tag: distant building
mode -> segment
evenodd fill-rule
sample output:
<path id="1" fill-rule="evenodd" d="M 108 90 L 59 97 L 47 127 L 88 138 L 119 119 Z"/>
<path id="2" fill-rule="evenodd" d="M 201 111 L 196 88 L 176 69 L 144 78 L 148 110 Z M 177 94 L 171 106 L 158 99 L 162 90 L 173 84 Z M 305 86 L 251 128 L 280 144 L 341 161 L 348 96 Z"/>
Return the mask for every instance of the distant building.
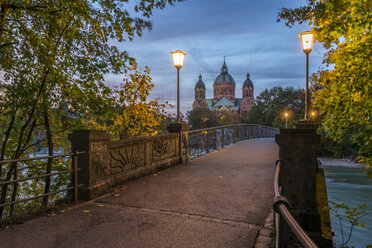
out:
<path id="1" fill-rule="evenodd" d="M 224 62 L 221 69 L 221 73 L 217 76 L 214 82 L 213 89 L 214 95 L 213 99 L 206 99 L 206 88 L 204 83 L 203 83 L 201 74 L 199 75 L 199 79 L 195 87 L 195 99 L 193 105 L 193 109 L 200 108 L 207 108 L 211 111 L 217 114 L 224 112 L 233 113 L 239 114 L 240 116 L 244 116 L 248 114 L 254 104 L 254 87 L 252 82 L 250 79 L 250 75 L 251 74 L 247 73 L 247 77 L 242 87 L 242 98 L 235 98 L 235 88 L 236 84 L 232 76 L 228 73 L 228 69 L 224 60 Z"/>

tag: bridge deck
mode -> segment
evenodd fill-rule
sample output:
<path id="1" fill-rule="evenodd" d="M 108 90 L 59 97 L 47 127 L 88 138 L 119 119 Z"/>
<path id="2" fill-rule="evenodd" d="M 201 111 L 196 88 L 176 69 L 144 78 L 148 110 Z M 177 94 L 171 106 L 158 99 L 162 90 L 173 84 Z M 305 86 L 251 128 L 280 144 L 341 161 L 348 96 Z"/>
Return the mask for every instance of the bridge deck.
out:
<path id="1" fill-rule="evenodd" d="M 196 159 L 185 165 L 177 166 L 162 171 L 157 175 L 148 176 L 129 183 L 115 196 L 108 196 L 73 209 L 67 210 L 52 217 L 42 217 L 0 232 L 0 247 L 159 247 L 255 247 L 261 247 L 269 232 L 264 227 L 265 221 L 270 215 L 273 190 L 274 163 L 278 156 L 278 149 L 273 139 L 253 139 L 240 142 L 232 146 Z M 257 241 L 260 230 L 261 234 Z"/>

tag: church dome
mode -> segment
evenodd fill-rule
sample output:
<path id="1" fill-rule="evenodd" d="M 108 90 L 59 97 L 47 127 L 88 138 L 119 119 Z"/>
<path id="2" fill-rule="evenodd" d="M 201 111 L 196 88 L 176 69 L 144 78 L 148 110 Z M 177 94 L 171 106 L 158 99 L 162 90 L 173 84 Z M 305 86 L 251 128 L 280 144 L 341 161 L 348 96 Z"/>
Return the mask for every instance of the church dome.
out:
<path id="1" fill-rule="evenodd" d="M 250 79 L 250 75 L 251 74 L 247 73 L 247 77 L 244 83 L 243 84 L 242 88 L 248 87 L 252 87 L 253 88 L 254 87 L 252 81 Z"/>
<path id="2" fill-rule="evenodd" d="M 197 83 L 196 84 L 195 89 L 200 88 L 206 89 L 205 88 L 205 86 L 202 80 L 202 77 L 200 73 L 199 78 L 199 79 Z"/>
<path id="3" fill-rule="evenodd" d="M 224 61 L 222 68 L 221 67 L 221 72 L 216 78 L 214 82 L 214 85 L 221 84 L 225 82 L 225 83 L 230 84 L 235 86 L 235 82 L 233 78 L 229 73 L 228 75 L 228 70 L 225 62 Z"/>

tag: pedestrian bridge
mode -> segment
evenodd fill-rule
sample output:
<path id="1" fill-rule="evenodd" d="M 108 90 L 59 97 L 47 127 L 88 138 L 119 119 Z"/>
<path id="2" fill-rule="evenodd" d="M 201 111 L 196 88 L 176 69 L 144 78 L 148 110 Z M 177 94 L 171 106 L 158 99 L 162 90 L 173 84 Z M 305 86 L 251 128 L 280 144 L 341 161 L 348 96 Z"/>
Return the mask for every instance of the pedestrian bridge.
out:
<path id="1" fill-rule="evenodd" d="M 266 247 L 270 242 L 270 232 L 273 220 L 272 212 L 273 184 L 275 169 L 275 162 L 278 158 L 278 147 L 272 138 L 255 138 L 241 141 L 227 147 L 216 146 L 219 150 L 191 160 L 184 164 L 174 166 L 127 183 L 111 193 L 102 196 L 96 199 L 55 213 L 47 217 L 41 217 L 0 232 L 0 247 L 154 247 Z"/>

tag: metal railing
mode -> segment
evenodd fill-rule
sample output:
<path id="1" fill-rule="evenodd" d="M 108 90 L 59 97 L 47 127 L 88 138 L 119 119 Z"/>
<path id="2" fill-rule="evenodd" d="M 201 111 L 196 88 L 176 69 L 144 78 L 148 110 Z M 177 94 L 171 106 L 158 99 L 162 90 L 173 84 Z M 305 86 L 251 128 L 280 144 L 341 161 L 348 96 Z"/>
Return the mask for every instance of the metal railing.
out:
<path id="1" fill-rule="evenodd" d="M 276 163 L 277 166 L 274 181 L 274 189 L 275 195 L 273 205 L 275 212 L 276 239 L 276 247 L 281 248 L 288 247 L 287 240 L 288 242 L 288 225 L 301 243 L 303 247 L 308 248 L 316 248 L 318 247 L 314 242 L 302 228 L 294 218 L 288 209 L 289 205 L 288 201 L 283 195 L 282 197 L 279 182 L 280 168 L 282 164 L 282 160 L 278 160 Z"/>
<path id="2" fill-rule="evenodd" d="M 78 179 L 77 175 L 78 171 L 77 164 L 77 160 L 79 155 L 87 152 L 76 152 L 72 153 L 59 155 L 47 156 L 43 156 L 28 158 L 9 160 L 4 160 L 0 161 L 0 165 L 9 164 L 15 164 L 17 167 L 19 162 L 26 162 L 30 161 L 48 159 L 61 158 L 72 157 L 73 169 L 66 170 L 38 175 L 20 178 L 17 178 L 13 180 L 3 181 L 0 178 L 0 183 L 1 191 L 3 192 L 7 190 L 7 186 L 11 184 L 15 185 L 21 182 L 43 178 L 50 178 L 52 176 L 64 174 L 69 173 L 73 173 L 73 180 L 70 185 L 72 186 L 51 192 L 46 193 L 31 197 L 6 202 L 6 199 L 2 199 L 0 206 L 0 210 L 7 206 L 11 206 L 20 203 L 33 200 L 44 197 L 47 197 L 51 195 L 55 195 L 62 192 L 70 190 L 74 190 L 74 201 L 78 201 L 78 187 L 83 186 L 78 184 Z"/>
<path id="3" fill-rule="evenodd" d="M 237 124 L 233 125 L 230 125 L 214 127 L 203 129 L 194 130 L 188 132 L 188 141 L 190 157 L 192 159 L 219 149 L 242 140 L 253 138 L 259 138 L 274 137 L 278 132 L 279 134 L 279 129 L 256 124 Z"/>

